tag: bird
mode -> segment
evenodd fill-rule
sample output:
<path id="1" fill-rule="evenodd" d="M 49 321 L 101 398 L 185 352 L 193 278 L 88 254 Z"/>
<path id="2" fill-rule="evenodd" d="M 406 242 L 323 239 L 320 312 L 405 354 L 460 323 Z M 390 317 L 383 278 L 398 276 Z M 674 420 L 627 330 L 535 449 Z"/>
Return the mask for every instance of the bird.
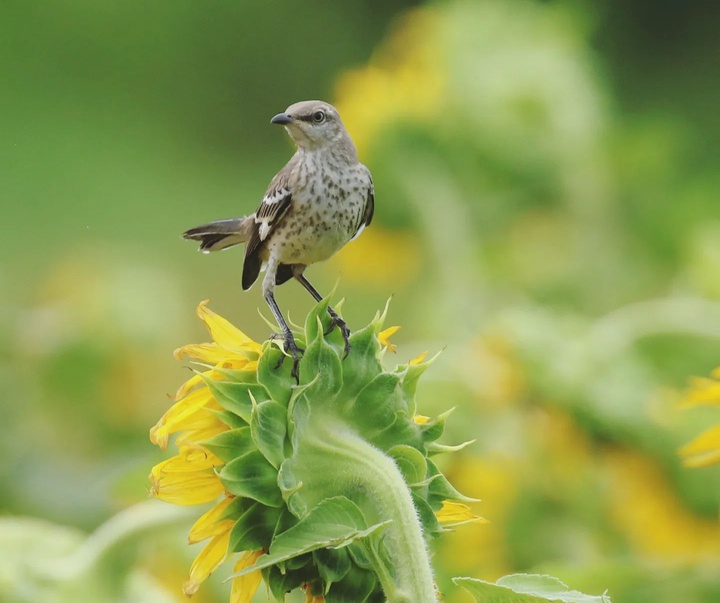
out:
<path id="1" fill-rule="evenodd" d="M 318 303 L 323 298 L 303 273 L 309 265 L 328 259 L 361 233 L 372 222 L 375 201 L 373 180 L 369 169 L 358 160 L 357 150 L 335 107 L 324 101 L 310 100 L 292 104 L 283 112 L 273 116 L 270 123 L 283 126 L 296 145 L 296 151 L 287 163 L 272 179 L 256 211 L 248 216 L 215 221 L 187 230 L 182 237 L 200 242 L 199 249 L 206 253 L 222 250 L 245 243 L 245 253 L 242 274 L 242 288 L 247 291 L 256 281 L 263 266 L 262 294 L 282 332 L 283 350 L 293 358 L 292 376 L 299 382 L 298 366 L 302 353 L 274 297 L 275 287 L 295 278 Z M 344 341 L 344 358 L 350 351 L 350 328 L 332 307 L 328 307 L 331 329 L 340 328 Z"/>

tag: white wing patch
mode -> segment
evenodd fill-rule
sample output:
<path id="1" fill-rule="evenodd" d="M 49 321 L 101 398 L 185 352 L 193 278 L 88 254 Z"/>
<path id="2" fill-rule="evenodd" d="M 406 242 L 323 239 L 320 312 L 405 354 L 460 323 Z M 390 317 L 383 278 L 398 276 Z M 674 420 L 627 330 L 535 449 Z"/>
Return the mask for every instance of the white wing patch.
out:
<path id="1" fill-rule="evenodd" d="M 271 225 L 268 219 L 262 219 L 258 221 L 259 225 L 258 234 L 261 241 L 265 240 L 270 230 Z"/>
<path id="2" fill-rule="evenodd" d="M 291 192 L 285 188 L 281 188 L 273 191 L 268 195 L 263 198 L 262 203 L 271 206 L 276 204 Z"/>

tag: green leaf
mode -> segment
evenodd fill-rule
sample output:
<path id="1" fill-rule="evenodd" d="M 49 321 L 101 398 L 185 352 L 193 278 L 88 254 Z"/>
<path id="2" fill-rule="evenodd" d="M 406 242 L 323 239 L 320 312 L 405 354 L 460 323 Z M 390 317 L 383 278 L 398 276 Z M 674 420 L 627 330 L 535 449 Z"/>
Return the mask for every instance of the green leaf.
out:
<path id="1" fill-rule="evenodd" d="M 389 522 L 378 523 L 368 528 L 363 514 L 355 504 L 345 497 L 334 497 L 322 501 L 294 526 L 274 539 L 267 554 L 261 557 L 254 566 L 246 568 L 231 577 L 235 577 L 267 567 L 324 547 L 339 547 L 368 536 L 385 527 Z"/>
<path id="2" fill-rule="evenodd" d="M 201 442 L 202 446 L 208 449 L 225 463 L 229 463 L 233 460 L 242 456 L 254 449 L 255 445 L 251 436 L 251 432 L 250 427 L 245 426 L 223 432 Z"/>
<path id="3" fill-rule="evenodd" d="M 293 365 L 292 358 L 285 357 L 282 351 L 274 344 L 269 343 L 265 345 L 263 353 L 258 362 L 257 377 L 258 382 L 265 387 L 271 399 L 284 406 L 287 406 L 295 381 L 291 375 L 292 365 Z M 258 402 L 262 401 L 256 398 Z"/>
<path id="4" fill-rule="evenodd" d="M 217 381 L 206 377 L 205 381 L 217 401 L 225 410 L 233 413 L 239 416 L 248 423 L 250 422 L 253 406 L 252 399 L 254 398 L 258 403 L 269 399 L 268 391 L 261 385 L 257 384 L 251 384 L 226 381 Z"/>
<path id="5" fill-rule="evenodd" d="M 610 598 L 604 594 L 599 596 L 586 595 L 576 591 L 572 591 L 558 579 L 551 576 L 534 574 L 513 574 L 499 579 L 495 584 L 476 579 L 463 577 L 452 579 L 455 583 L 469 592 L 478 603 L 543 603 L 547 601 L 552 601 L 562 603 L 611 603 Z"/>
<path id="6" fill-rule="evenodd" d="M 374 573 L 355 567 L 343 580 L 332 585 L 325 597 L 325 603 L 364 603 L 368 599 L 375 589 L 377 581 Z"/>
<path id="7" fill-rule="evenodd" d="M 252 441 L 276 470 L 284 460 L 284 447 L 287 428 L 287 409 L 272 400 L 268 400 L 259 404 L 253 409 L 250 426 L 252 433 Z"/>
<path id="8" fill-rule="evenodd" d="M 283 499 L 277 481 L 277 471 L 265 458 L 260 451 L 254 450 L 226 464 L 219 473 L 219 477 L 228 491 L 237 496 L 247 497 L 272 507 L 279 507 L 283 505 Z"/>
<path id="9" fill-rule="evenodd" d="M 388 453 L 395 461 L 403 475 L 407 483 L 411 486 L 419 483 L 425 480 L 427 472 L 427 464 L 424 455 L 416 449 L 403 443 L 389 448 Z"/>
<path id="10" fill-rule="evenodd" d="M 280 510 L 255 502 L 238 518 L 230 533 L 229 550 L 236 552 L 251 550 L 267 549 L 271 543 L 275 526 L 280 515 Z"/>
<path id="11" fill-rule="evenodd" d="M 316 550 L 312 553 L 314 560 L 316 566 L 322 579 L 327 583 L 339 582 L 347 575 L 351 568 L 352 564 L 347 548 L 334 549 L 330 548 L 321 548 Z"/>
<path id="12" fill-rule="evenodd" d="M 343 381 L 343 369 L 340 358 L 334 348 L 324 339 L 321 333 L 311 341 L 304 354 L 300 364 L 300 384 L 306 384 L 315 381 L 307 390 L 305 394 L 318 402 L 332 400 L 341 389 Z"/>

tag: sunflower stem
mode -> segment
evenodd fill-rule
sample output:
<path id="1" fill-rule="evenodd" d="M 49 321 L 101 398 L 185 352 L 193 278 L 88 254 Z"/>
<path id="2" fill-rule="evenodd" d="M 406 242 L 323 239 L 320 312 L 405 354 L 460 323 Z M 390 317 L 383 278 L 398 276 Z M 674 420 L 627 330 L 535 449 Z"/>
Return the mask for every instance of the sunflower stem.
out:
<path id="1" fill-rule="evenodd" d="M 385 530 L 383 542 L 390 562 L 385 561 L 373 545 L 367 546 L 378 578 L 381 584 L 388 603 L 437 603 L 431 565 L 419 518 L 403 476 L 393 459 L 352 431 L 335 424 L 326 417 L 317 423 L 312 437 L 305 438 L 298 453 L 306 457 L 307 467 L 321 461 L 320 469 L 315 478 L 305 482 L 305 493 L 317 487 L 322 496 L 341 495 L 348 497 L 362 509 L 369 521 L 392 521 Z"/>

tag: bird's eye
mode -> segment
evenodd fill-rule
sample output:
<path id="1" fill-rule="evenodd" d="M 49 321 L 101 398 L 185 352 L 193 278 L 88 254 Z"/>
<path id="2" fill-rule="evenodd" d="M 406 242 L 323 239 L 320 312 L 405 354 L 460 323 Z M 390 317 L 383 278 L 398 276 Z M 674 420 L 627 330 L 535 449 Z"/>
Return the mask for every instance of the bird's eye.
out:
<path id="1" fill-rule="evenodd" d="M 313 113 L 312 118 L 314 122 L 314 123 L 319 124 L 325 121 L 326 116 L 324 112 L 322 111 L 317 111 Z"/>

